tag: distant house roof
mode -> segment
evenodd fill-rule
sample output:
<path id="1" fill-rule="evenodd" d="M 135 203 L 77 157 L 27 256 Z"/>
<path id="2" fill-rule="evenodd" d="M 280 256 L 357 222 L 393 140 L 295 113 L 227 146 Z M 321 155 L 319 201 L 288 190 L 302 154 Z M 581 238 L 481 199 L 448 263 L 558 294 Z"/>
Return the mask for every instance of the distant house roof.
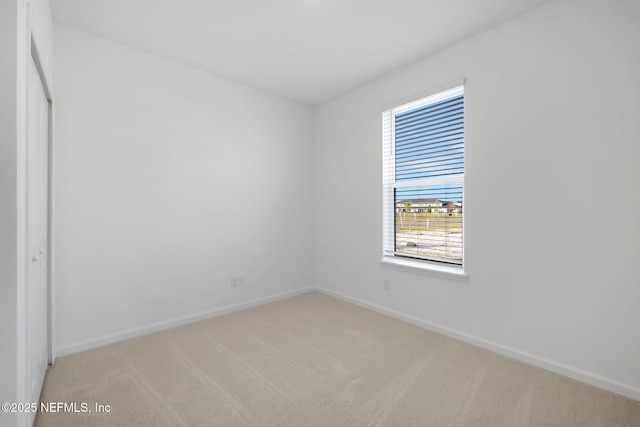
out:
<path id="1" fill-rule="evenodd" d="M 407 202 L 409 202 L 413 204 L 436 203 L 443 203 L 440 199 L 430 198 L 423 198 L 421 199 L 410 199 L 398 200 L 397 203 L 399 203 L 403 204 Z"/>

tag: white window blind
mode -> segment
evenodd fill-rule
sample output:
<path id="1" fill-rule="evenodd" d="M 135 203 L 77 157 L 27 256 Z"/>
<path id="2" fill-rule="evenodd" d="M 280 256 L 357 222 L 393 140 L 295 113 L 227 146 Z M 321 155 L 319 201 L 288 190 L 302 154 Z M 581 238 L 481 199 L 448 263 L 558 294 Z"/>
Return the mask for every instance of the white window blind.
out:
<path id="1" fill-rule="evenodd" d="M 383 257 L 397 257 L 463 266 L 463 196 L 464 174 L 464 92 L 463 85 L 423 99 L 383 112 Z"/>

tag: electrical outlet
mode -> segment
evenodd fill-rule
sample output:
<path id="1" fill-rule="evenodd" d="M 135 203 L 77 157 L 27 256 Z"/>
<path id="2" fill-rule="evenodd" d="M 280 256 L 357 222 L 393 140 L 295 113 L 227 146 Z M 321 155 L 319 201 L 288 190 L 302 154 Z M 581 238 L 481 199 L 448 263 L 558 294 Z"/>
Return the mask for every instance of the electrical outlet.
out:
<path id="1" fill-rule="evenodd" d="M 384 279 L 383 284 L 385 292 L 386 291 L 390 291 L 391 289 L 391 280 L 389 279 Z"/>
<path id="2" fill-rule="evenodd" d="M 245 276 L 235 276 L 231 278 L 231 285 L 232 287 L 245 286 L 246 284 L 246 280 Z"/>

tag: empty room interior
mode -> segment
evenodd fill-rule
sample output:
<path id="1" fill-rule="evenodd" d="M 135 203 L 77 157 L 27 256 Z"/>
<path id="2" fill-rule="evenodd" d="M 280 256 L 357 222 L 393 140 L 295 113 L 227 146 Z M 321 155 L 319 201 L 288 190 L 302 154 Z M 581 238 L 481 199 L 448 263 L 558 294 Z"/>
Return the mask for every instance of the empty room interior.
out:
<path id="1" fill-rule="evenodd" d="M 12 426 L 640 426 L 640 4 L 639 0 L 1 0 L 0 7 L 0 426 Z"/>

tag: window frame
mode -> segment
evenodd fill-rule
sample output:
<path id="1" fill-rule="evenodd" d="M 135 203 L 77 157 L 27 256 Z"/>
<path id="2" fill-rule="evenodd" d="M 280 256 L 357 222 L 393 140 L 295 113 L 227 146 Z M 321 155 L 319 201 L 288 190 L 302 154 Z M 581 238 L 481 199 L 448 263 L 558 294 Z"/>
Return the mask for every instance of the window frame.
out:
<path id="1" fill-rule="evenodd" d="M 434 274 L 438 276 L 466 280 L 468 276 L 465 269 L 465 243 L 466 239 L 465 226 L 465 173 L 455 175 L 426 178 L 409 179 L 396 181 L 395 127 L 397 115 L 418 108 L 444 100 L 461 94 L 465 96 L 465 89 L 464 82 L 457 82 L 433 91 L 426 96 L 386 109 L 382 112 L 383 158 L 383 238 L 381 265 L 414 271 L 418 270 Z M 450 264 L 433 260 L 415 258 L 408 255 L 399 255 L 395 250 L 396 229 L 395 218 L 396 210 L 395 189 L 400 188 L 439 185 L 444 184 L 460 184 L 462 193 L 462 265 Z M 462 148 L 464 155 L 464 166 L 466 170 L 466 116 L 463 123 L 465 131 L 465 142 Z"/>

